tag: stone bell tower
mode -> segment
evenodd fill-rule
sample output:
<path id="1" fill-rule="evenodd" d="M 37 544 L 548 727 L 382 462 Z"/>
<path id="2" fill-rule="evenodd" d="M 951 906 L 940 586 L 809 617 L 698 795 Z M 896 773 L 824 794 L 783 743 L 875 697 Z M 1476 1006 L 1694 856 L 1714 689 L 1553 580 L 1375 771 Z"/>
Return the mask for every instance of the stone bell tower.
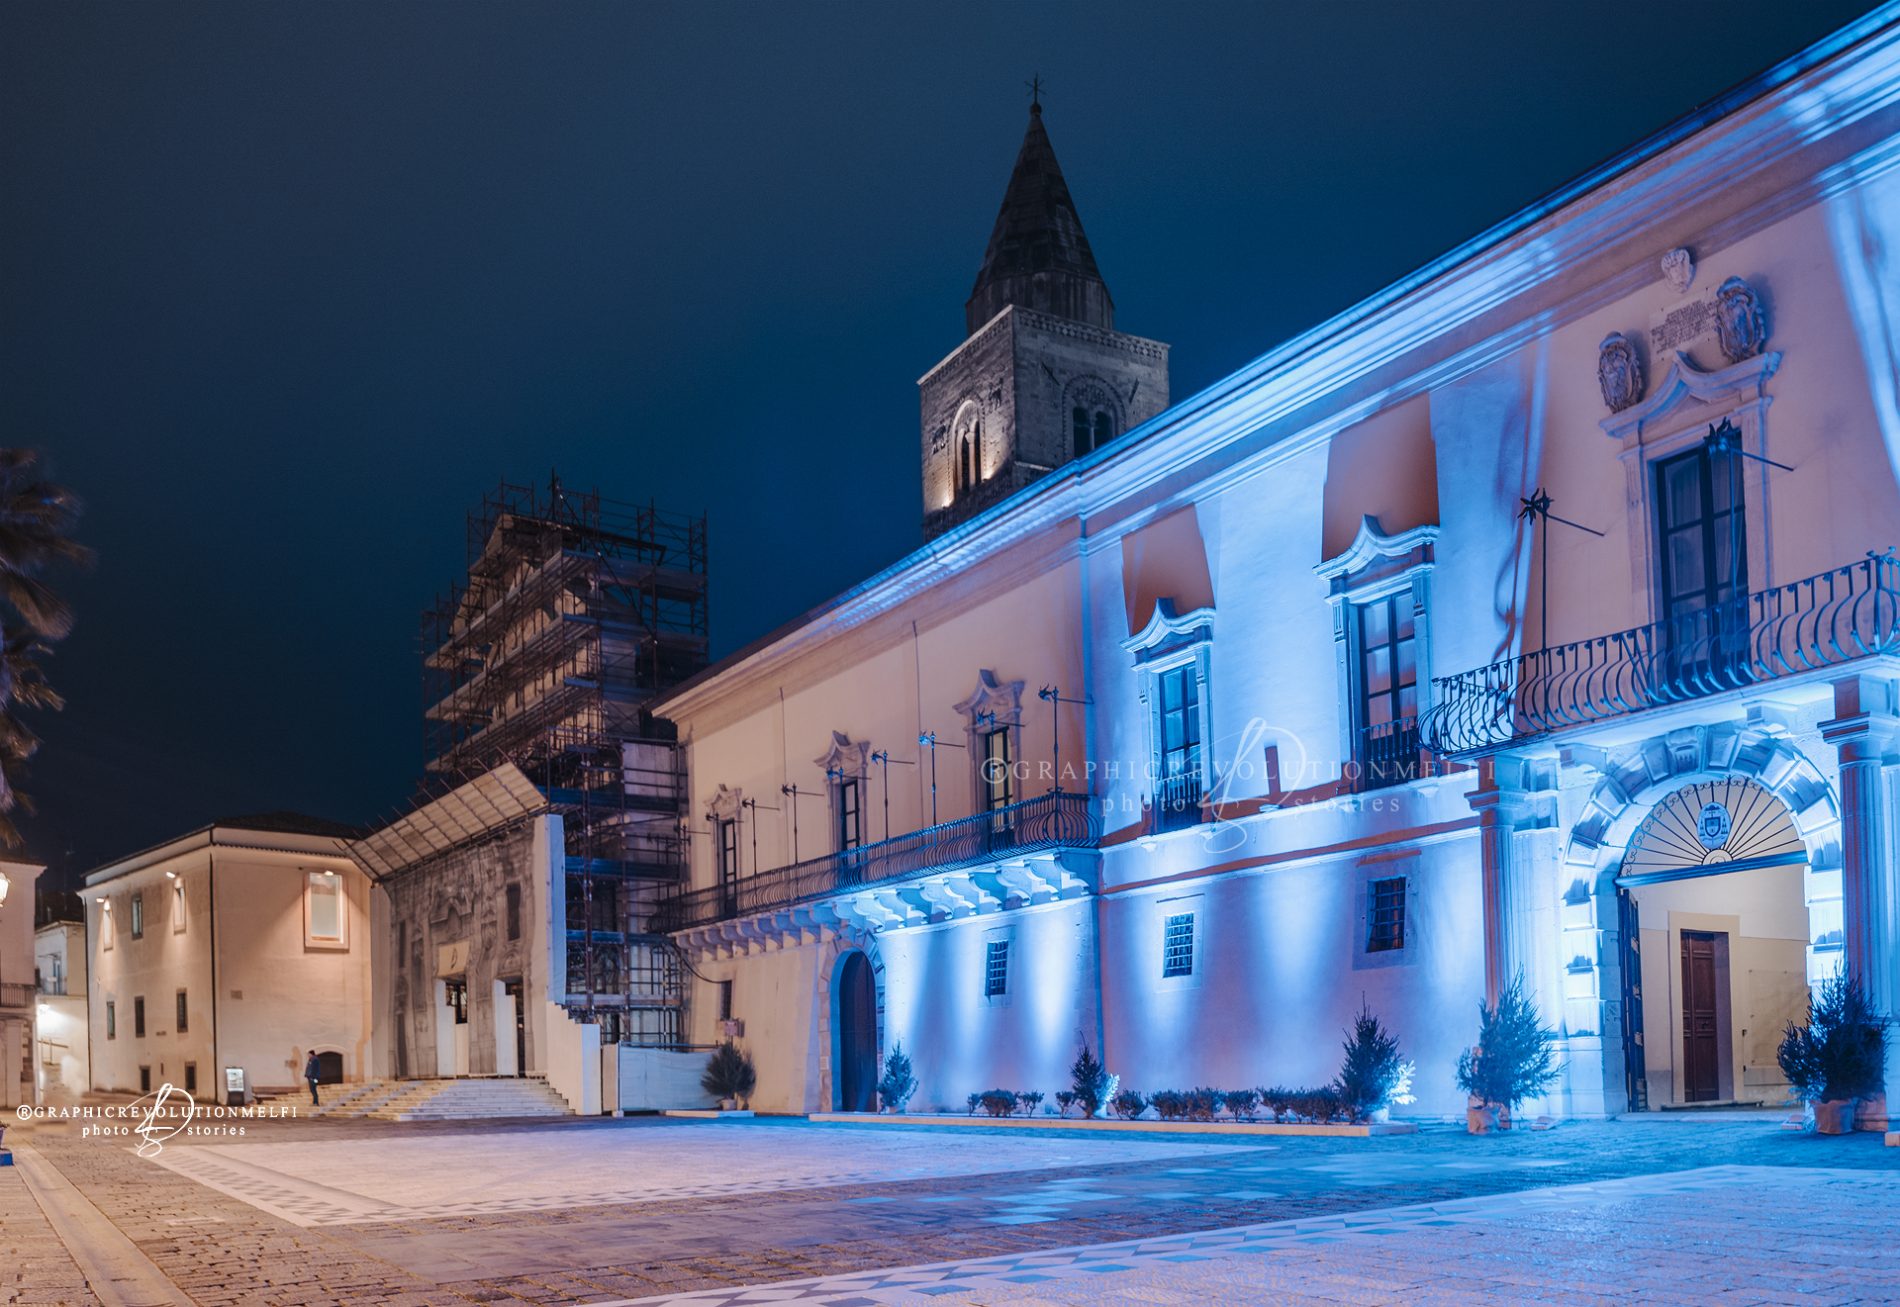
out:
<path id="1" fill-rule="evenodd" d="M 1093 452 L 1168 406 L 1168 345 L 1115 331 L 1113 305 L 1044 127 L 1041 105 L 1032 102 L 1028 126 L 966 309 L 966 341 L 921 379 L 924 536 L 933 539 L 1065 463 Z"/>

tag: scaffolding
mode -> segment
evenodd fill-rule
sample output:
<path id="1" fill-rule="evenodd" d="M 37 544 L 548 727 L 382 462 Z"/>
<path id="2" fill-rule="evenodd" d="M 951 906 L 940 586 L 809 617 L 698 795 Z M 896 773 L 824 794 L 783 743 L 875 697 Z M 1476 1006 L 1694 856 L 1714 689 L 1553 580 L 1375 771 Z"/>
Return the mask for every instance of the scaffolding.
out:
<path id="1" fill-rule="evenodd" d="M 564 821 L 568 1010 L 600 1025 L 603 1042 L 681 1043 L 682 967 L 669 941 L 649 928 L 658 900 L 686 876 L 684 766 L 671 726 L 649 712 L 654 697 L 706 666 L 708 643 L 705 521 L 567 490 L 555 476 L 545 489 L 504 483 L 468 515 L 468 576 L 424 613 L 422 630 L 425 770 L 439 786 L 464 783 L 507 761 L 520 768 Z"/>

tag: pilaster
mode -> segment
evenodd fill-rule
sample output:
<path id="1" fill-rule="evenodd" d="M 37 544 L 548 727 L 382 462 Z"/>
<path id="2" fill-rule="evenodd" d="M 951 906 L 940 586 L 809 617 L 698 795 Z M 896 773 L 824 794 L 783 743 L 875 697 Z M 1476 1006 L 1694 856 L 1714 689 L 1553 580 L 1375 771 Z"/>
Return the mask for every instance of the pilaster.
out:
<path id="1" fill-rule="evenodd" d="M 1859 674 L 1834 683 L 1834 718 L 1821 724 L 1822 738 L 1837 748 L 1842 830 L 1842 893 L 1844 965 L 1847 972 L 1860 979 L 1875 1010 L 1890 1019 L 1900 1014 L 1900 886 L 1896 872 L 1900 818 L 1900 688 L 1893 679 Z M 1884 1092 L 1863 1101 L 1858 1117 L 1861 1129 L 1885 1131 L 1889 1126 L 1888 1102 L 1900 1094 L 1900 1029 L 1888 1027 Z"/>

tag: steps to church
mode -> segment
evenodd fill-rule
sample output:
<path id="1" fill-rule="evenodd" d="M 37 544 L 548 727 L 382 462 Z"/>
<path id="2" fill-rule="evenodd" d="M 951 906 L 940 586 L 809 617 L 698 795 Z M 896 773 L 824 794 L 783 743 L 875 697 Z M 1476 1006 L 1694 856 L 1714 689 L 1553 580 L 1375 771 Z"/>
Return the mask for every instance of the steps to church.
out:
<path id="1" fill-rule="evenodd" d="M 319 1106 L 302 1105 L 298 1114 L 307 1118 L 401 1121 L 498 1119 L 571 1116 L 571 1107 L 541 1076 L 516 1078 L 491 1077 L 378 1080 L 352 1084 L 319 1086 Z"/>

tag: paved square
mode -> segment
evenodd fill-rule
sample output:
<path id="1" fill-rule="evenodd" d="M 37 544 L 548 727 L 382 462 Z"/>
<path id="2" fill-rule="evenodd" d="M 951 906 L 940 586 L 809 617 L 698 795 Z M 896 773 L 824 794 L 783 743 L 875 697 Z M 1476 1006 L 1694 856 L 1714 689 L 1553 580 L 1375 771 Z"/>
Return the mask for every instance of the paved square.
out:
<path id="1" fill-rule="evenodd" d="M 991 1134 L 963 1130 L 881 1129 L 841 1133 L 732 1121 L 683 1123 L 640 1129 L 336 1138 L 166 1147 L 158 1159 L 163 1166 L 299 1225 L 338 1225 L 645 1203 L 873 1183 L 896 1183 L 1004 1172 L 1033 1173 L 1128 1163 L 1204 1158 L 1252 1151 L 1247 1145 L 1170 1137 L 1162 1141 L 1062 1133 L 1022 1135 L 1003 1144 Z"/>

